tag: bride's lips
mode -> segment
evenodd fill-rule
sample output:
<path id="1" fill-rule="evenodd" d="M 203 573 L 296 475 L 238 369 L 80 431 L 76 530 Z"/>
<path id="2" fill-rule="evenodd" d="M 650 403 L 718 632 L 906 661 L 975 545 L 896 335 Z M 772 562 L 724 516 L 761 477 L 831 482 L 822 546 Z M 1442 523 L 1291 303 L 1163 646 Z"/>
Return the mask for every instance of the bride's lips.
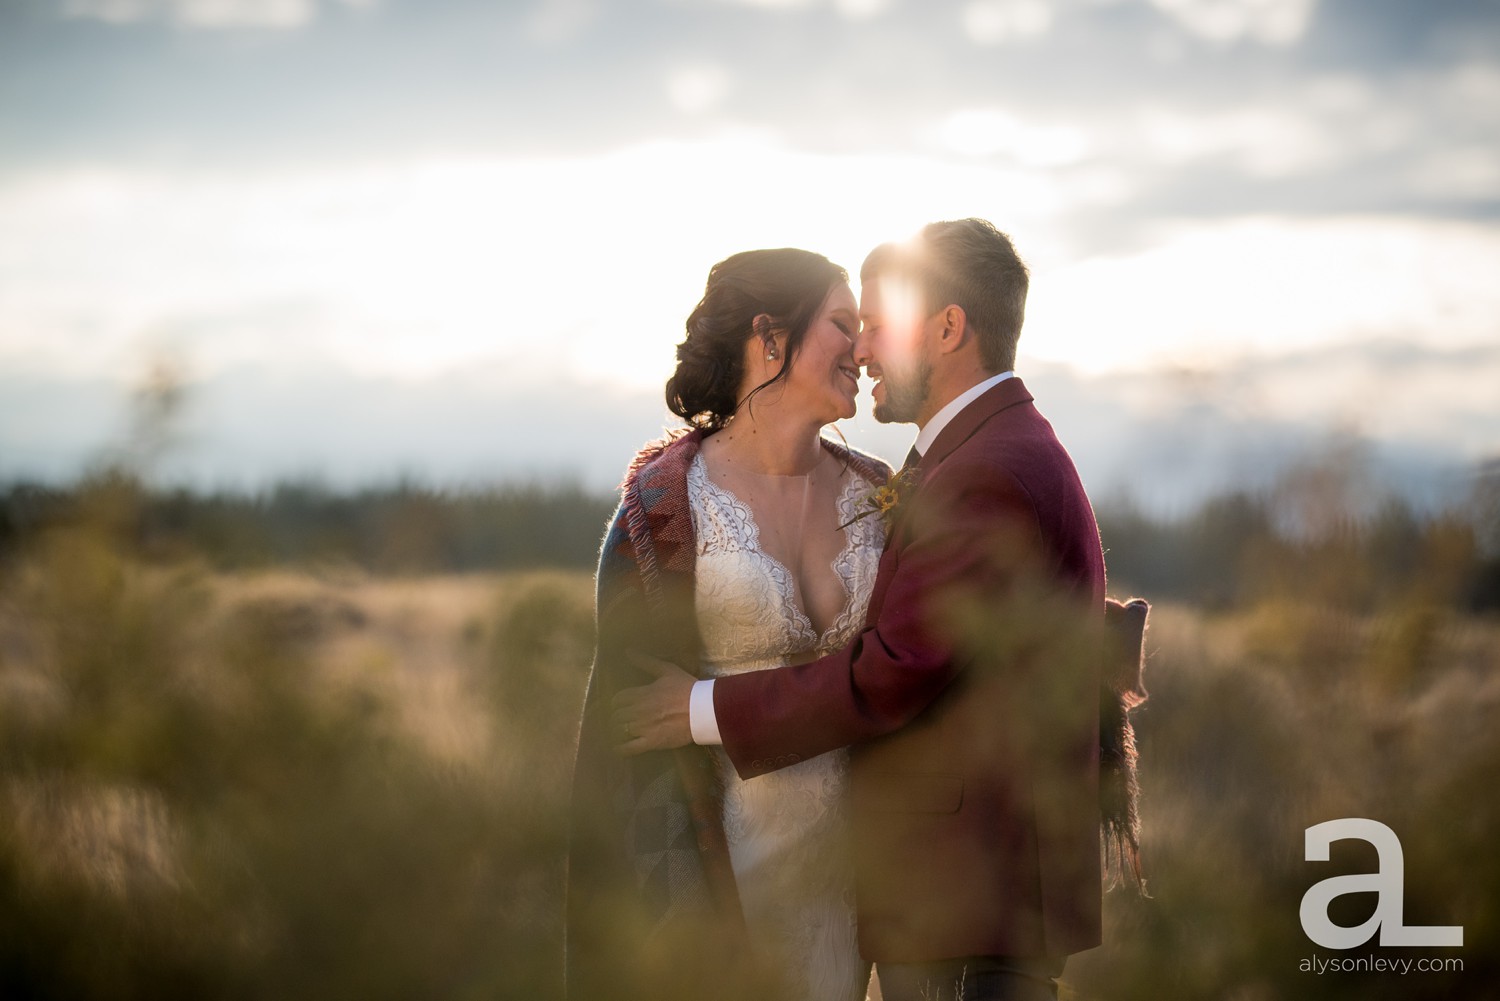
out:
<path id="1" fill-rule="evenodd" d="M 854 367 L 840 365 L 839 369 L 845 376 L 849 378 L 853 386 L 854 391 L 857 393 L 858 387 L 858 369 Z"/>

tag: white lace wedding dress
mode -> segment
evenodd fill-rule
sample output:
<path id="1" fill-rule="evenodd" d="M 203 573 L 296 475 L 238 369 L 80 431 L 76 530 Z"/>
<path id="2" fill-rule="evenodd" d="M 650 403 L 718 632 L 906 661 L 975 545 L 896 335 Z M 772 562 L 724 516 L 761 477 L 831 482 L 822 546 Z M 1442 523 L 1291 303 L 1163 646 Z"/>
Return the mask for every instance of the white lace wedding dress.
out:
<path id="1" fill-rule="evenodd" d="M 742 782 L 720 749 L 726 834 L 753 947 L 786 981 L 789 1001 L 857 1001 L 864 998 L 869 970 L 858 951 L 844 800 L 848 752 L 840 749 Z M 749 506 L 710 478 L 701 452 L 689 468 L 688 493 L 698 539 L 695 603 L 709 674 L 723 676 L 809 660 L 845 646 L 862 626 L 884 539 L 884 526 L 878 516 L 860 518 L 843 528 L 844 542 L 830 569 L 842 583 L 847 597 L 841 613 L 820 635 L 798 602 L 796 585 L 786 567 L 761 548 L 759 531 Z M 848 468 L 837 498 L 837 526 L 855 519 L 873 486 Z"/>

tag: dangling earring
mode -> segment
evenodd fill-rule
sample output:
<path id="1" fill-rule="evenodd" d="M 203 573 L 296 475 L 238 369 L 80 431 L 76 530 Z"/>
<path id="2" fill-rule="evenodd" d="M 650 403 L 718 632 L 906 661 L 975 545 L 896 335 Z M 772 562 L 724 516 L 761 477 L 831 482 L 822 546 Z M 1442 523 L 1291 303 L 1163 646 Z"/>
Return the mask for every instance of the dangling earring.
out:
<path id="1" fill-rule="evenodd" d="M 770 361 L 775 360 L 778 356 L 776 349 L 773 346 L 768 352 L 766 356 L 767 360 Z"/>

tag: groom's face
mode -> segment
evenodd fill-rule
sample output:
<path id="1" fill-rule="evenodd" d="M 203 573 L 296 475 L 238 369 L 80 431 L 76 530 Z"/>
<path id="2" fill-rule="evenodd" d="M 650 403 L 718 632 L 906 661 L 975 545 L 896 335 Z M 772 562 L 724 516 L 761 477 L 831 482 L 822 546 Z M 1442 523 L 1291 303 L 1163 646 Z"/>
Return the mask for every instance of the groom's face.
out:
<path id="1" fill-rule="evenodd" d="M 860 307 L 861 332 L 856 344 L 855 359 L 876 382 L 872 390 L 875 418 L 882 423 L 916 423 L 923 412 L 931 391 L 932 365 L 927 353 L 926 325 L 919 294 L 909 283 L 893 277 L 876 276 L 862 288 Z"/>

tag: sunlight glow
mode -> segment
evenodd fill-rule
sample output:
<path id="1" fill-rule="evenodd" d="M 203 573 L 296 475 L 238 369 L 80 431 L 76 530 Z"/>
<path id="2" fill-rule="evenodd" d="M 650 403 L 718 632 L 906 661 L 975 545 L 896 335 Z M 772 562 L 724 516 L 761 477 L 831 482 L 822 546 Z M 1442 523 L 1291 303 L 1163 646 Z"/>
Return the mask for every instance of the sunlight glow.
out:
<path id="1" fill-rule="evenodd" d="M 1025 122 L 1008 112 L 997 109 L 965 109 L 950 115 L 940 128 L 942 143 L 955 152 L 972 156 L 1005 155 L 1015 162 L 1030 167 L 1062 166 L 1078 162 L 1089 153 L 1088 139 L 1081 130 L 1065 125 L 1041 125 Z"/>
<path id="2" fill-rule="evenodd" d="M 923 301 L 920 291 L 912 282 L 892 276 L 878 276 L 880 311 L 880 337 L 885 361 L 882 366 L 894 371 L 909 372 L 913 369 L 912 358 L 919 343 L 926 305 Z"/>
<path id="3" fill-rule="evenodd" d="M 696 64 L 679 68 L 671 73 L 667 82 L 668 95 L 673 105 L 683 112 L 695 114 L 709 111 L 721 102 L 730 89 L 730 77 L 723 67 L 713 64 Z"/>
<path id="4" fill-rule="evenodd" d="M 1075 172 L 1009 169 L 904 156 L 830 156 L 788 152 L 762 140 L 731 136 L 716 143 L 653 143 L 590 159 L 451 158 L 332 171 L 183 178 L 120 172 L 51 174 L 7 187 L 0 202 L 0 363 L 16 370 L 89 375 L 133 371 L 152 350 L 170 349 L 205 376 L 239 364 L 286 372 L 325 366 L 401 379 L 420 379 L 489 362 L 634 388 L 659 389 L 711 263 L 746 248 L 797 245 L 825 253 L 855 277 L 867 250 L 935 219 L 982 215 L 1007 228 L 1035 272 L 1021 356 L 1096 373 L 1158 364 L 1211 363 L 1253 354 L 1381 336 L 1451 346 L 1489 343 L 1500 307 L 1500 234 L 1479 224 L 1374 217 L 1318 221 L 1266 217 L 1178 225 L 1106 256 L 1080 256 L 1057 232 L 1060 214 L 1129 195 L 1125 180 Z"/>
<path id="5" fill-rule="evenodd" d="M 1493 342 L 1493 317 L 1500 314 L 1500 289 L 1492 280 L 1500 268 L 1500 234 L 1482 225 L 1373 218 L 1310 222 L 1295 219 L 1259 218 L 1184 227 L 1164 235 L 1154 246 L 1134 253 L 1083 260 L 1034 276 L 1021 353 L 1095 372 L 1166 365 L 1211 366 L 1246 356 L 1384 338 L 1456 348 Z"/>
<path id="6" fill-rule="evenodd" d="M 0 283 L 12 290 L 0 302 L 0 362 L 72 372 L 114 370 L 152 346 L 168 345 L 208 371 L 248 361 L 284 370 L 319 358 L 361 372 L 417 378 L 484 359 L 535 359 L 619 384 L 658 387 L 712 262 L 756 246 L 803 246 L 824 253 L 853 272 L 873 245 L 938 217 L 983 213 L 1035 228 L 1061 195 L 1045 180 L 1029 175 L 893 156 L 835 157 L 790 153 L 759 142 L 734 139 L 715 144 L 649 144 L 586 160 L 442 159 L 369 169 L 182 180 L 122 173 L 84 173 L 36 179 L 0 199 Z"/>

